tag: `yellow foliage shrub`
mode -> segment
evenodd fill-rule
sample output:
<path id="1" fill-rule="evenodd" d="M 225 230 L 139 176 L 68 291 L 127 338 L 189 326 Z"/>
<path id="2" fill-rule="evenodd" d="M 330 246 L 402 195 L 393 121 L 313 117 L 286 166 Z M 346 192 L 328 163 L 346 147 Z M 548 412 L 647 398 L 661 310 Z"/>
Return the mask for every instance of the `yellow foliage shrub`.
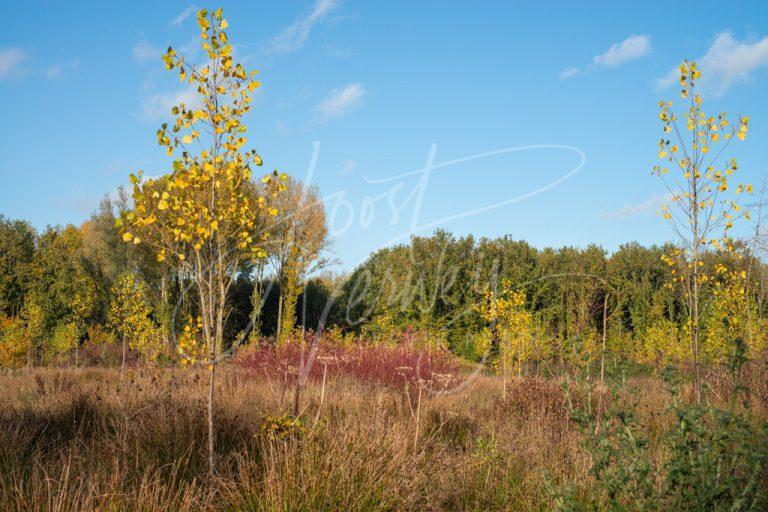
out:
<path id="1" fill-rule="evenodd" d="M 16 317 L 0 317 L 0 366 L 8 368 L 19 368 L 25 364 L 30 341 L 26 328 L 22 320 Z"/>

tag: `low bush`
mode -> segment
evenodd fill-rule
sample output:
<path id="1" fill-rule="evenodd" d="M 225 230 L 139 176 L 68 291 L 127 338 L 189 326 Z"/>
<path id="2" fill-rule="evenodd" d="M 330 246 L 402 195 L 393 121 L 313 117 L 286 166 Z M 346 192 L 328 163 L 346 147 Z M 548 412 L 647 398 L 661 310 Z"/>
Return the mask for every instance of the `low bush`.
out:
<path id="1" fill-rule="evenodd" d="M 235 355 L 234 364 L 253 373 L 267 374 L 275 378 L 306 372 L 309 379 L 320 380 L 325 370 L 328 376 L 348 376 L 367 383 L 400 386 L 406 383 L 414 384 L 423 383 L 434 389 L 451 388 L 461 381 L 459 359 L 445 349 L 421 347 L 414 344 L 380 345 L 364 342 L 347 345 L 338 345 L 325 338 L 318 340 L 309 332 L 303 344 L 294 339 L 277 346 L 265 340 L 257 345 L 244 347 Z"/>

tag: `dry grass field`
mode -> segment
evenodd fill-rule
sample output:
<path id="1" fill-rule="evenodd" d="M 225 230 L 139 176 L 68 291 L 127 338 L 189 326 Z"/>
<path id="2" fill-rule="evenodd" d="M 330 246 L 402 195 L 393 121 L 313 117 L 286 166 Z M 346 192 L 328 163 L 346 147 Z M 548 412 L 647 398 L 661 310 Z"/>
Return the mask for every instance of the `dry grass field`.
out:
<path id="1" fill-rule="evenodd" d="M 477 376 L 453 391 L 418 390 L 417 385 L 377 383 L 341 373 L 329 374 L 326 380 L 311 378 L 302 390 L 298 420 L 293 414 L 295 390 L 272 374 L 231 363 L 220 366 L 217 390 L 217 475 L 213 480 L 207 477 L 206 370 L 202 369 L 132 369 L 127 372 L 121 387 L 117 370 L 92 368 L 20 370 L 0 377 L 0 509 L 10 511 L 43 510 L 60 511 L 137 510 L 551 510 L 555 505 L 546 485 L 574 484 L 577 497 L 599 493 L 579 428 L 573 422 L 561 381 L 530 378 L 512 380 L 504 390 L 500 377 Z M 670 397 L 658 378 L 633 378 L 625 388 L 637 403 L 637 415 L 652 445 L 665 433 L 673 417 L 666 412 Z"/>

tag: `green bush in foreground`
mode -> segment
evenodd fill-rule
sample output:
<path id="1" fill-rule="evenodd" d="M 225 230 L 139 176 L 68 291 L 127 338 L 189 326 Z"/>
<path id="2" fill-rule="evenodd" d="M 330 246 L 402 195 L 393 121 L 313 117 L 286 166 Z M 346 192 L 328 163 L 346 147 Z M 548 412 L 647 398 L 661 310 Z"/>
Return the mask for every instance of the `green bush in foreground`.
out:
<path id="1" fill-rule="evenodd" d="M 768 502 L 762 490 L 768 461 L 768 424 L 753 417 L 747 400 L 738 401 L 749 392 L 740 382 L 740 372 L 745 360 L 743 343 L 737 339 L 729 366 L 733 383 L 728 407 L 720 408 L 707 403 L 692 405 L 681 400 L 679 376 L 673 368 L 664 370 L 664 381 L 672 396 L 669 412 L 675 417 L 672 428 L 662 435 L 654 452 L 650 450 L 651 443 L 637 419 L 637 405 L 617 393 L 618 389 L 612 389 L 602 400 L 609 402 L 604 411 L 591 408 L 593 387 L 588 382 L 585 387 L 588 397 L 583 406 L 572 406 L 573 417 L 584 435 L 584 445 L 593 460 L 590 470 L 595 479 L 596 492 L 585 497 L 579 495 L 573 485 L 557 487 L 549 483 L 549 490 L 558 511 L 605 510 L 747 511 L 764 510 Z"/>

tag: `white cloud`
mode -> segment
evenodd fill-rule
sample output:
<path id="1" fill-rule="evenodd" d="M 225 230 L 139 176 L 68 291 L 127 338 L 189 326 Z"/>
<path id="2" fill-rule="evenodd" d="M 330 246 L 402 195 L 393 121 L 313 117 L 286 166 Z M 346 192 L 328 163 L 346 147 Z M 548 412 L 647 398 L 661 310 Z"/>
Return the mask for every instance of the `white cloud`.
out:
<path id="1" fill-rule="evenodd" d="M 331 56 L 336 58 L 343 59 L 349 58 L 356 55 L 356 52 L 352 51 L 348 46 L 342 43 L 331 43 L 326 46 L 326 50 Z"/>
<path id="2" fill-rule="evenodd" d="M 345 175 L 350 173 L 357 167 L 357 163 L 355 160 L 347 159 L 341 162 L 342 169 L 340 173 L 340 174 Z"/>
<path id="3" fill-rule="evenodd" d="M 668 193 L 664 194 L 658 194 L 651 197 L 645 201 L 639 204 L 631 204 L 627 203 L 618 210 L 615 211 L 601 212 L 599 216 L 602 219 L 607 219 L 626 218 L 641 214 L 659 210 L 664 205 L 669 203 L 672 199 L 672 195 Z"/>
<path id="4" fill-rule="evenodd" d="M 559 79 L 562 80 L 566 80 L 573 77 L 581 72 L 580 71 L 579 69 L 575 67 L 569 67 L 565 69 L 559 74 Z"/>
<path id="5" fill-rule="evenodd" d="M 321 122 L 340 117 L 361 106 L 365 94 L 365 90 L 362 85 L 358 84 L 350 84 L 340 89 L 333 89 L 316 107 L 316 111 L 321 115 Z"/>
<path id="6" fill-rule="evenodd" d="M 132 56 L 135 61 L 142 64 L 153 60 L 159 61 L 162 54 L 162 49 L 153 46 L 145 40 L 142 40 L 132 48 Z"/>
<path id="7" fill-rule="evenodd" d="M 109 174 L 123 173 L 127 174 L 127 170 L 128 162 L 126 158 L 118 158 L 107 163 L 105 166 L 104 173 Z"/>
<path id="8" fill-rule="evenodd" d="M 71 191 L 63 193 L 67 195 L 65 195 L 53 199 L 53 203 L 58 207 L 77 213 L 79 215 L 86 215 L 92 212 L 98 205 L 100 199 L 92 196 L 77 194 Z"/>
<path id="9" fill-rule="evenodd" d="M 79 59 L 75 59 L 75 60 L 68 62 L 58 64 L 48 67 L 45 71 L 45 77 L 49 80 L 59 80 L 64 78 L 69 72 L 76 71 L 79 67 Z"/>
<path id="10" fill-rule="evenodd" d="M 615 43 L 604 53 L 594 57 L 593 61 L 596 66 L 616 67 L 628 61 L 639 58 L 648 54 L 651 49 L 650 36 L 644 35 L 632 35 L 620 43 Z"/>
<path id="11" fill-rule="evenodd" d="M 300 16 L 294 23 L 287 27 L 281 32 L 272 38 L 270 42 L 262 49 L 264 53 L 268 55 L 289 53 L 297 51 L 303 47 L 308 39 L 313 28 L 316 24 L 323 21 L 327 16 L 331 12 L 340 5 L 340 0 L 317 0 L 308 12 Z"/>
<path id="12" fill-rule="evenodd" d="M 18 71 L 18 67 L 27 57 L 26 53 L 20 49 L 16 48 L 6 48 L 4 49 L 0 49 L 0 80 L 10 77 L 13 74 Z"/>
<path id="13" fill-rule="evenodd" d="M 200 105 L 200 96 L 195 90 L 189 89 L 184 89 L 171 93 L 159 93 L 148 96 L 142 102 L 142 115 L 145 120 L 155 121 L 170 118 L 172 107 L 184 103 L 187 108 L 198 108 Z"/>
<path id="14" fill-rule="evenodd" d="M 177 28 L 180 27 L 187 18 L 198 10 L 198 9 L 195 5 L 191 5 L 183 10 L 179 15 L 169 22 L 169 26 Z"/>
<path id="15" fill-rule="evenodd" d="M 45 74 L 47 79 L 51 80 L 55 80 L 60 79 L 64 77 L 64 72 L 62 64 L 58 64 L 50 67 L 46 69 Z"/>
<path id="16" fill-rule="evenodd" d="M 703 92 L 710 93 L 716 97 L 722 96 L 733 84 L 747 81 L 751 78 L 751 74 L 761 68 L 768 68 L 768 36 L 752 43 L 740 42 L 734 39 L 731 33 L 726 31 L 718 34 L 704 56 L 696 60 L 702 75 L 700 82 Z M 679 81 L 679 71 L 677 67 L 656 82 L 659 88 L 665 88 Z"/>

